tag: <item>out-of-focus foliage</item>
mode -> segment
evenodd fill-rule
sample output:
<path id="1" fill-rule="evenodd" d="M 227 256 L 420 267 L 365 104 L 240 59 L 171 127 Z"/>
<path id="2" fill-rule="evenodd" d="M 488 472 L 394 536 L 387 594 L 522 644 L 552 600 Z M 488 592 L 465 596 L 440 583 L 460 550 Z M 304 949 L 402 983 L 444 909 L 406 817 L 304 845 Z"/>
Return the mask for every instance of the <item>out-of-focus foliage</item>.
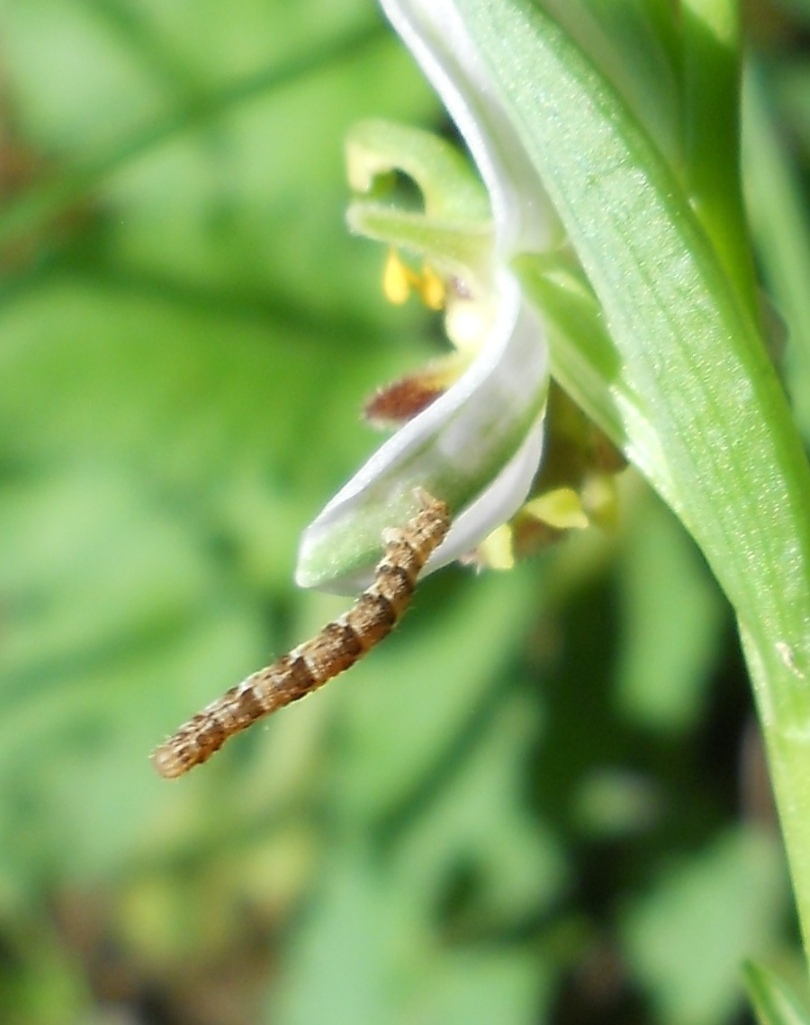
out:
<path id="1" fill-rule="evenodd" d="M 807 1012 L 798 1002 L 794 993 L 785 987 L 784 983 L 774 972 L 760 964 L 748 963 L 745 967 L 746 984 L 760 1025 L 805 1025 L 807 1018 Z"/>
<path id="2" fill-rule="evenodd" d="M 419 308 L 387 309 L 377 288 L 383 255 L 345 232 L 342 136 L 355 120 L 376 115 L 440 126 L 438 106 L 370 0 L 233 1 L 11 0 L 0 9 L 0 267 L 0 1021 L 5 1025 L 136 1022 L 176 1025 L 608 1022 L 721 1025 L 741 1011 L 743 957 L 794 964 L 787 887 L 742 665 L 727 610 L 688 538 L 631 473 L 624 479 L 622 524 L 614 536 L 585 535 L 503 577 L 451 570 L 426 581 L 399 633 L 344 679 L 240 739 L 185 781 L 161 782 L 146 761 L 150 748 L 185 717 L 258 665 L 309 635 L 344 606 L 336 599 L 295 591 L 291 577 L 299 532 L 376 441 L 354 413 L 372 388 L 439 351 L 435 328 Z M 796 2 L 750 10 L 757 61 L 749 126 L 750 199 L 766 284 L 795 331 L 784 371 L 804 425 L 810 424 L 807 292 L 796 266 L 809 266 L 805 177 L 810 162 L 806 35 L 810 6 Z"/>

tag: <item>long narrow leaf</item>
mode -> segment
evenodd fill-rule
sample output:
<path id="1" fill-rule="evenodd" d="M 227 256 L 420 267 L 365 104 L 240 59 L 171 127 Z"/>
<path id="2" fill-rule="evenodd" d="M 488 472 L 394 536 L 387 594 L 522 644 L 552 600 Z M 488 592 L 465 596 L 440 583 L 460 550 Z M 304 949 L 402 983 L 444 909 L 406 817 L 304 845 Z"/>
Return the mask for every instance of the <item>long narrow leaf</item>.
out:
<path id="1" fill-rule="evenodd" d="M 688 196 L 637 120 L 577 45 L 548 15 L 526 0 L 459 0 L 468 26 L 487 60 L 492 79 L 566 227 L 605 314 L 608 330 L 618 350 L 617 371 L 623 390 L 639 395 L 644 415 L 626 418 L 624 426 L 630 452 L 644 468 L 666 460 L 657 477 L 673 481 L 674 491 L 666 496 L 697 540 L 736 611 L 758 694 L 805 930 L 810 922 L 810 789 L 801 786 L 810 756 L 810 692 L 805 681 L 810 669 L 810 530 L 810 474 L 783 392 L 749 312 L 752 304 L 726 276 L 723 263 L 690 207 Z M 599 387 L 611 390 L 616 382 L 605 379 Z"/>

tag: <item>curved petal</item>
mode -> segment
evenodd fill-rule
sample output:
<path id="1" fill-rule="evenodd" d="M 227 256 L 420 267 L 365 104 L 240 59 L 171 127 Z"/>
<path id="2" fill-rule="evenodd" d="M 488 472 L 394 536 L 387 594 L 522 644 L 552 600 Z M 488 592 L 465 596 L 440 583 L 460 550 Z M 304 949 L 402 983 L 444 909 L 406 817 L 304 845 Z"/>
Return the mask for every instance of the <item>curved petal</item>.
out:
<path id="1" fill-rule="evenodd" d="M 510 520 L 525 500 L 538 469 L 542 452 L 544 436 L 545 408 L 543 408 L 518 451 L 490 485 L 456 519 L 444 542 L 433 554 L 426 565 L 424 573 L 430 573 L 469 553 L 496 528 Z"/>
<path id="2" fill-rule="evenodd" d="M 454 4 L 448 0 L 380 0 L 383 10 L 439 95 L 462 135 L 483 178 L 490 196 L 497 233 L 497 257 L 509 258 L 520 252 L 548 249 L 554 227 L 544 188 L 511 124 L 510 116 L 487 86 L 488 72 Z"/>
<path id="3" fill-rule="evenodd" d="M 421 487 L 447 503 L 459 519 L 431 565 L 434 569 L 472 548 L 496 525 L 511 516 L 524 500 L 537 467 L 542 432 L 539 423 L 546 401 L 549 367 L 543 328 L 534 307 L 525 301 L 513 274 L 503 270 L 498 276 L 498 311 L 486 345 L 465 374 L 442 396 L 388 440 L 333 499 L 303 534 L 296 577 L 298 585 L 352 593 L 368 584 L 381 550 L 383 529 L 410 519 L 418 507 L 414 489 Z"/>

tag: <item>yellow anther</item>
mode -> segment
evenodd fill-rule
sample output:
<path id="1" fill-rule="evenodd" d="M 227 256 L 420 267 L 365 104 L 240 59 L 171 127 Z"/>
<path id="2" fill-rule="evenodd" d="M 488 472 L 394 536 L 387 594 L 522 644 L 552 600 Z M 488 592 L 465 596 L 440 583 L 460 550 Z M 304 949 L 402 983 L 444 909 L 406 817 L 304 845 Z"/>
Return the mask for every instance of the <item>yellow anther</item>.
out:
<path id="1" fill-rule="evenodd" d="M 441 277 L 429 266 L 425 265 L 421 274 L 414 283 L 424 304 L 431 310 L 440 310 L 445 306 L 446 291 L 445 284 Z"/>
<path id="2" fill-rule="evenodd" d="M 585 529 L 589 524 L 589 519 L 583 507 L 580 496 L 572 488 L 562 487 L 547 492 L 531 500 L 524 505 L 523 509 L 526 513 L 558 530 Z"/>
<path id="3" fill-rule="evenodd" d="M 412 291 L 416 292 L 428 309 L 439 310 L 444 307 L 446 294 L 445 282 L 427 263 L 421 272 L 414 271 L 403 262 L 395 249 L 391 249 L 386 260 L 383 276 L 383 290 L 386 297 L 392 303 L 400 305 L 406 302 Z"/>
<path id="4" fill-rule="evenodd" d="M 502 524 L 487 536 L 479 546 L 476 552 L 476 562 L 478 566 L 496 570 L 509 570 L 514 568 L 515 562 L 515 557 L 513 545 L 513 533 L 511 527 L 507 524 Z"/>
<path id="5" fill-rule="evenodd" d="M 386 260 L 383 276 L 383 290 L 386 297 L 391 303 L 398 305 L 404 304 L 409 297 L 413 286 L 413 273 L 401 260 L 395 249 L 391 249 Z"/>

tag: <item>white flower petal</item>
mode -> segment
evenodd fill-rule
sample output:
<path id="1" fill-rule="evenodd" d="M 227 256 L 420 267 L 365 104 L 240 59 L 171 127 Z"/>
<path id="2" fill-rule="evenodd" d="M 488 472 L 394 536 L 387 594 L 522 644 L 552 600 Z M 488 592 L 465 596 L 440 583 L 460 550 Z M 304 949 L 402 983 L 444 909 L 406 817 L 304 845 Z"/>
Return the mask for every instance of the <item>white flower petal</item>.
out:
<path id="1" fill-rule="evenodd" d="M 380 554 L 384 528 L 406 522 L 417 509 L 416 489 L 422 488 L 448 504 L 455 520 L 451 533 L 428 565 L 433 569 L 476 547 L 490 531 L 516 513 L 529 490 L 539 462 L 543 432 L 542 421 L 549 376 L 547 345 L 538 313 L 524 297 L 508 263 L 519 253 L 547 249 L 555 225 L 543 188 L 506 114 L 488 86 L 487 68 L 451 0 L 382 0 L 382 7 L 443 100 L 467 144 L 488 189 L 495 234 L 492 254 L 479 303 L 492 303 L 494 322 L 479 355 L 454 386 L 383 445 L 328 505 L 303 535 L 296 578 L 300 585 L 352 593 L 368 584 Z"/>
<path id="2" fill-rule="evenodd" d="M 474 547 L 495 525 L 508 519 L 522 504 L 538 464 L 541 433 L 538 423 L 545 405 L 549 371 L 548 352 L 538 314 L 524 298 L 512 273 L 503 271 L 498 278 L 499 308 L 488 342 L 465 374 L 442 396 L 388 440 L 330 502 L 302 536 L 296 580 L 302 586 L 314 586 L 351 593 L 367 585 L 381 550 L 381 535 L 386 527 L 405 522 L 416 509 L 415 489 L 421 487 L 449 504 L 455 515 L 470 507 L 470 515 L 450 532 L 447 559 L 439 548 L 434 565 L 439 565 Z"/>
<path id="3" fill-rule="evenodd" d="M 509 520 L 523 504 L 538 469 L 543 446 L 545 409 L 543 409 L 518 452 L 483 493 L 454 520 L 452 527 L 443 543 L 432 555 L 423 571 L 426 575 L 469 553 L 496 528 Z"/>
<path id="4" fill-rule="evenodd" d="M 554 227 L 544 189 L 505 111 L 487 86 L 488 71 L 452 0 L 381 0 L 382 8 L 436 90 L 465 140 L 489 192 L 496 226 L 498 256 L 507 259 L 519 252 L 548 249 Z"/>

